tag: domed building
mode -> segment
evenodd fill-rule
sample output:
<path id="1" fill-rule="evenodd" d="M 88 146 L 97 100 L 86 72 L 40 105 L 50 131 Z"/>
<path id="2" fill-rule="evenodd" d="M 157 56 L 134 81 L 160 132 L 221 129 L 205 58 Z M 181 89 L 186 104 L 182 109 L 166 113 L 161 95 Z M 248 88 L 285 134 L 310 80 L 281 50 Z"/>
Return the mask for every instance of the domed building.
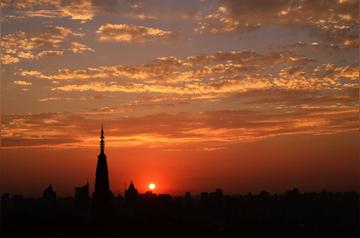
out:
<path id="1" fill-rule="evenodd" d="M 133 203 L 137 201 L 139 197 L 139 195 L 137 190 L 134 185 L 132 181 L 131 182 L 128 188 L 125 192 L 125 202 L 128 203 Z"/>

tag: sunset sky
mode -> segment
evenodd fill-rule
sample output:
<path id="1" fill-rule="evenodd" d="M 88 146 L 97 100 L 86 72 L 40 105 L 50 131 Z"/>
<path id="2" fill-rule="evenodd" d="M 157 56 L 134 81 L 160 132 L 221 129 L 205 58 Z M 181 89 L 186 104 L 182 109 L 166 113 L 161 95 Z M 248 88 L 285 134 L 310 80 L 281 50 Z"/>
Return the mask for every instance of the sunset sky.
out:
<path id="1" fill-rule="evenodd" d="M 149 183 L 154 181 L 158 193 L 184 194 L 187 190 L 194 193 L 222 188 L 225 193 L 242 193 L 262 191 L 281 192 L 298 186 L 302 191 L 336 190 L 344 191 L 357 189 L 359 162 L 359 75 L 358 60 L 359 50 L 358 19 L 359 5 L 357 0 L 167 0 L 2 0 L 1 83 L 2 123 L 1 192 L 19 193 L 31 196 L 40 196 L 43 189 L 51 183 L 61 196 L 72 195 L 74 187 L 84 185 L 88 179 L 93 190 L 101 124 L 104 124 L 111 191 L 121 194 L 132 179 L 139 192 L 145 192 Z"/>

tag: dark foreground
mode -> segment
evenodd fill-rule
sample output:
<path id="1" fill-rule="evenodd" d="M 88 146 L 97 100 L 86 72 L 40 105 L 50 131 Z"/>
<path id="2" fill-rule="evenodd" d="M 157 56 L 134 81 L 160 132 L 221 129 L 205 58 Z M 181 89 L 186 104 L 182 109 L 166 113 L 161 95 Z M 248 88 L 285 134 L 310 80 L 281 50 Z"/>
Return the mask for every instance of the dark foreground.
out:
<path id="1" fill-rule="evenodd" d="M 58 198 L 53 200 L 37 199 L 27 199 L 20 196 L 2 196 L 2 237 L 38 237 L 132 237 L 219 237 L 311 237 L 328 237 L 355 238 L 359 237 L 359 199 L 357 193 L 310 193 L 300 194 L 296 189 L 283 195 L 273 195 L 263 192 L 257 195 L 231 196 L 223 196 L 220 190 L 214 193 L 204 193 L 198 197 L 192 197 L 188 194 L 184 197 L 171 197 L 167 195 L 144 194 L 135 200 L 126 200 L 121 197 L 113 198 L 111 213 L 97 218 L 92 217 L 91 199 Z"/>

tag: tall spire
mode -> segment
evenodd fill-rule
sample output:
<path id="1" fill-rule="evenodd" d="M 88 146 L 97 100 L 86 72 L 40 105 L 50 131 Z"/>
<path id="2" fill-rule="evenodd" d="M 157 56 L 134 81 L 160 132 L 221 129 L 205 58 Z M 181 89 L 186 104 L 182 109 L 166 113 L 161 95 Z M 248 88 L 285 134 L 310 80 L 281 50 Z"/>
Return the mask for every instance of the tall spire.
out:
<path id="1" fill-rule="evenodd" d="M 100 143 L 100 153 L 103 154 L 104 154 L 104 148 L 105 144 L 104 140 L 105 136 L 104 138 L 103 123 L 101 126 L 101 133 L 100 140 L 101 138 Z"/>
<path id="2" fill-rule="evenodd" d="M 93 198 L 93 208 L 94 216 L 98 219 L 103 220 L 110 216 L 111 212 L 111 193 L 109 187 L 108 168 L 106 158 L 104 151 L 105 142 L 104 141 L 104 134 L 103 125 L 101 125 L 100 148 L 100 153 L 98 156 L 98 160 L 96 170 L 95 186 L 95 190 Z"/>

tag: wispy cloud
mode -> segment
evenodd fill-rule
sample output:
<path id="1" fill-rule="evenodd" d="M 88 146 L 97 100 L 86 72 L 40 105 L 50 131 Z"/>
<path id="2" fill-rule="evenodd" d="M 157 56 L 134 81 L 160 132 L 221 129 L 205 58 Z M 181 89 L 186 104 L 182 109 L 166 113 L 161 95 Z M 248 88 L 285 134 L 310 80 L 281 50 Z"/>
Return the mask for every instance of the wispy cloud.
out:
<path id="1" fill-rule="evenodd" d="M 107 128 L 107 139 L 109 144 L 116 147 L 141 146 L 170 148 L 180 148 L 184 145 L 211 146 L 225 147 L 234 144 L 265 139 L 276 136 L 305 134 L 312 135 L 333 134 L 357 130 L 357 110 L 349 108 L 345 109 L 303 109 L 298 111 L 283 113 L 267 113 L 254 110 L 238 110 L 206 111 L 195 114 L 187 113 L 170 114 L 166 113 L 137 117 L 120 117 L 104 120 Z M 97 146 L 97 139 L 99 120 L 91 112 L 82 114 L 81 113 L 58 113 L 35 114 L 21 115 L 3 115 L 2 129 L 3 133 L 2 145 L 6 147 L 49 146 L 64 148 L 64 143 L 69 147 Z M 107 111 L 101 110 L 105 114 Z"/>

